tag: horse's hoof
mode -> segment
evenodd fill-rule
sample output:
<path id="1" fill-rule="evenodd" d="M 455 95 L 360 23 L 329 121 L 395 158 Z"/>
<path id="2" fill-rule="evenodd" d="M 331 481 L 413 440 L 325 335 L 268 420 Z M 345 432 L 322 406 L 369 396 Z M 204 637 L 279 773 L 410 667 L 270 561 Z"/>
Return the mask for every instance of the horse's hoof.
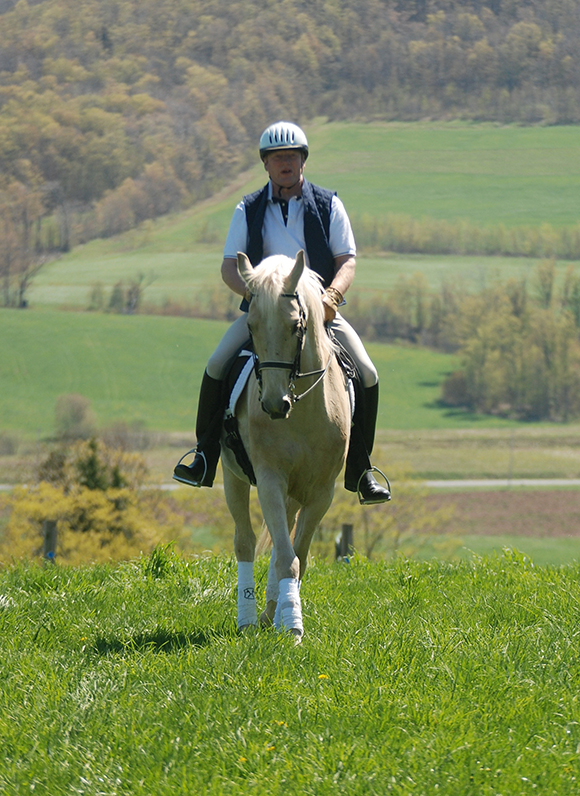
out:
<path id="1" fill-rule="evenodd" d="M 238 632 L 245 635 L 250 634 L 255 634 L 258 629 L 258 625 L 255 623 L 250 623 L 243 625 L 238 628 Z"/>
<path id="2" fill-rule="evenodd" d="M 273 626 L 273 621 L 267 613 L 266 611 L 263 611 L 260 616 L 259 621 L 260 627 L 264 629 L 271 629 Z"/>
<path id="3" fill-rule="evenodd" d="M 273 625 L 276 610 L 277 602 L 273 600 L 269 600 L 267 604 L 265 609 L 260 616 L 260 626 L 263 628 L 271 628 Z"/>
<path id="4" fill-rule="evenodd" d="M 303 631 L 296 628 L 289 628 L 288 631 L 289 635 L 293 638 L 294 646 L 301 644 L 303 636 Z"/>

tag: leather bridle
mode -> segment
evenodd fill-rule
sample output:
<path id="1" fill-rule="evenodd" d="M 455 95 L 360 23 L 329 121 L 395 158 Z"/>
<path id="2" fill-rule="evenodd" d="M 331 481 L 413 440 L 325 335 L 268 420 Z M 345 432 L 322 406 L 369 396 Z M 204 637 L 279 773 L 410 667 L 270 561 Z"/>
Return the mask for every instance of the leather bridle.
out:
<path id="1" fill-rule="evenodd" d="M 304 342 L 307 329 L 307 321 L 306 314 L 298 293 L 281 293 L 280 298 L 296 299 L 299 310 L 299 318 L 296 330 L 297 346 L 295 357 L 293 361 L 281 361 L 269 360 L 261 363 L 254 349 L 254 366 L 259 388 L 260 399 L 262 392 L 262 371 L 268 369 L 281 369 L 289 371 L 289 391 L 292 404 L 296 403 L 314 389 L 323 379 L 329 367 L 332 356 L 332 352 L 325 368 L 302 373 L 300 369 L 301 357 L 304 346 Z M 296 380 L 314 376 L 320 377 L 309 388 L 302 393 L 296 394 Z"/>

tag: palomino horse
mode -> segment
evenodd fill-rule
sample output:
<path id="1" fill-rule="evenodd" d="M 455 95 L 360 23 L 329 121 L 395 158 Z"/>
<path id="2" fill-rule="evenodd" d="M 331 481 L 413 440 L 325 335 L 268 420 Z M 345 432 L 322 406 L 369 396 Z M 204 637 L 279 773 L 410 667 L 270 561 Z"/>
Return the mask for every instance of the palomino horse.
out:
<path id="1" fill-rule="evenodd" d="M 254 346 L 256 378 L 251 377 L 238 403 L 239 432 L 253 465 L 262 513 L 273 543 L 266 594 L 266 608 L 261 617 L 262 624 L 272 624 L 293 634 L 297 643 L 302 639 L 303 627 L 299 585 L 306 569 L 308 552 L 314 532 L 331 504 L 335 482 L 344 461 L 349 439 L 351 412 L 346 379 L 334 354 L 334 345 L 325 330 L 320 279 L 304 264 L 304 252 L 299 252 L 295 261 L 285 256 L 268 257 L 254 269 L 245 254 L 238 254 L 238 270 L 252 295 L 247 322 Z M 243 628 L 258 624 L 254 590 L 253 564 L 256 542 L 249 511 L 249 483 L 228 447 L 223 444 L 224 484 L 227 503 L 235 523 L 235 551 L 238 562 L 238 627 Z M 298 513 L 294 543 L 289 537 Z"/>

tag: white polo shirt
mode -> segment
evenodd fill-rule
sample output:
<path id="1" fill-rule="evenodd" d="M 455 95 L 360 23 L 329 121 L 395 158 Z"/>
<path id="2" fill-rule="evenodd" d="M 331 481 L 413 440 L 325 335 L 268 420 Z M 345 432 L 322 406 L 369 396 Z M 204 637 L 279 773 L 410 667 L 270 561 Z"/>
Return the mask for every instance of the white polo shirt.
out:
<path id="1" fill-rule="evenodd" d="M 281 207 L 272 202 L 272 186 L 271 181 L 268 186 L 268 202 L 265 213 L 262 231 L 263 235 L 263 257 L 280 254 L 294 258 L 301 249 L 305 251 L 307 265 L 308 259 L 304 234 L 304 208 L 302 198 L 291 197 L 288 204 L 288 220 L 285 226 Z M 332 196 L 329 232 L 329 246 L 334 257 L 345 255 L 356 255 L 356 246 L 349 218 L 342 202 L 337 196 Z M 244 204 L 242 200 L 235 209 L 230 225 L 224 248 L 224 258 L 236 259 L 238 251 L 246 252 L 248 243 L 248 231 Z"/>

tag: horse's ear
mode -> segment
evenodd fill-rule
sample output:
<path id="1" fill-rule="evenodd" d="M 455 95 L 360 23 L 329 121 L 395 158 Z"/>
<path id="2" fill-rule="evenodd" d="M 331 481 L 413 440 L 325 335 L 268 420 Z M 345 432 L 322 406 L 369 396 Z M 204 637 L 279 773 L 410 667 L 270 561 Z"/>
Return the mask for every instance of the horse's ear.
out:
<path id="1" fill-rule="evenodd" d="M 299 281 L 304 269 L 305 263 L 305 258 L 304 251 L 300 250 L 297 255 L 294 267 L 285 281 L 284 290 L 287 293 L 295 293 Z"/>
<path id="2" fill-rule="evenodd" d="M 246 254 L 242 252 L 237 252 L 237 265 L 238 271 L 243 280 L 247 285 L 253 271 L 253 267 L 249 259 Z"/>

